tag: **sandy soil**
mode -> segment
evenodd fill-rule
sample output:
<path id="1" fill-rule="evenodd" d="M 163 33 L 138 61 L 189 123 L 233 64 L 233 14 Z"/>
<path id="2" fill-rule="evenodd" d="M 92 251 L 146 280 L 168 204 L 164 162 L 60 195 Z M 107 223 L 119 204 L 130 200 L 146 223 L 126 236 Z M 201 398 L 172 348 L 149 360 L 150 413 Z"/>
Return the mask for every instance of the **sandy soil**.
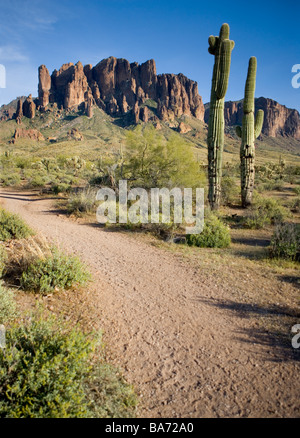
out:
<path id="1" fill-rule="evenodd" d="M 212 306 L 211 302 L 232 299 L 232 291 L 224 281 L 223 288 L 213 275 L 203 273 L 181 258 L 122 233 L 107 231 L 95 225 L 77 223 L 54 211 L 51 200 L 36 197 L 29 193 L 1 190 L 1 198 L 6 208 L 21 215 L 30 226 L 58 242 L 67 251 L 76 253 L 90 266 L 95 280 L 81 300 L 81 306 L 88 308 L 91 318 L 97 316 L 104 331 L 110 358 L 121 367 L 127 380 L 133 383 L 141 396 L 141 402 L 139 416 L 163 418 L 215 417 L 298 417 L 300 413 L 300 382 L 299 378 L 300 362 L 278 354 L 266 343 L 253 342 L 250 335 L 253 323 L 250 318 L 234 317 L 222 306 Z"/>

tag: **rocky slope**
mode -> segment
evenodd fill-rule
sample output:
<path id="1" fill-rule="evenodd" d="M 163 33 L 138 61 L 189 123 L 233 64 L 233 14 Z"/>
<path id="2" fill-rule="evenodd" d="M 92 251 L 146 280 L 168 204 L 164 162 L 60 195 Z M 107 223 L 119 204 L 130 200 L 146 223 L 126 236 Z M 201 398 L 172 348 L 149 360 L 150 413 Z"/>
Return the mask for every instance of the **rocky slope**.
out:
<path id="1" fill-rule="evenodd" d="M 111 57 L 103 60 L 93 67 L 89 64 L 84 66 L 79 62 L 75 65 L 71 63 L 65 64 L 58 70 L 54 70 L 51 77 L 47 68 L 43 65 L 39 67 L 39 84 L 38 89 L 39 93 L 38 102 L 41 109 L 45 109 L 49 103 L 54 103 L 65 109 L 76 109 L 83 105 L 87 113 L 92 116 L 91 105 L 97 105 L 111 115 L 122 114 L 132 111 L 136 122 L 140 119 L 147 121 L 147 115 L 141 106 L 148 98 L 157 102 L 157 115 L 161 120 L 165 120 L 183 115 L 193 116 L 200 120 L 204 119 L 204 106 L 198 91 L 197 83 L 189 79 L 182 74 L 165 74 L 157 75 L 155 61 L 150 60 L 140 65 L 136 63 L 130 63 L 125 59 L 119 59 Z"/>
<path id="2" fill-rule="evenodd" d="M 297 110 L 288 108 L 271 99 L 261 97 L 256 99 L 255 100 L 255 110 L 262 109 L 265 115 L 262 134 L 272 137 L 291 137 L 300 140 L 300 117 Z M 243 117 L 243 101 L 232 102 L 230 101 L 225 103 L 225 122 L 227 126 L 241 125 Z M 205 104 L 205 115 L 204 119 L 208 123 L 209 113 L 209 104 Z"/>

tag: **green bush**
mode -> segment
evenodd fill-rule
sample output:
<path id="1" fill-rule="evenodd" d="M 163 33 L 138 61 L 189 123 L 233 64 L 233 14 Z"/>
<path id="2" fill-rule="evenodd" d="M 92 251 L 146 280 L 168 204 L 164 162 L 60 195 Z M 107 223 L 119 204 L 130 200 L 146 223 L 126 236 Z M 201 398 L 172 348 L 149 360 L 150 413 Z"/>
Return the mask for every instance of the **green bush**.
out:
<path id="1" fill-rule="evenodd" d="M 90 402 L 90 408 L 92 412 L 92 416 L 98 418 L 130 418 L 134 416 L 137 399 L 136 395 L 132 386 L 128 385 L 118 371 L 118 370 L 109 364 L 104 362 L 100 362 L 95 364 L 86 385 L 86 390 L 88 398 Z"/>
<path id="2" fill-rule="evenodd" d="M 51 256 L 35 260 L 26 270 L 22 272 L 20 279 L 20 284 L 23 289 L 46 294 L 54 290 L 67 289 L 77 284 L 78 285 L 84 284 L 90 277 L 90 275 L 77 257 L 62 254 L 59 250 L 53 248 Z"/>
<path id="3" fill-rule="evenodd" d="M 214 215 L 210 214 L 205 220 L 203 231 L 199 234 L 190 234 L 186 236 L 187 241 L 188 245 L 193 246 L 212 248 L 225 248 L 229 246 L 231 242 L 230 232 L 228 226 L 223 223 Z"/>
<path id="4" fill-rule="evenodd" d="M 25 238 L 33 234 L 33 232 L 21 218 L 17 215 L 9 212 L 3 209 L 0 209 L 0 240 L 5 241 L 12 239 L 20 239 Z"/>
<path id="5" fill-rule="evenodd" d="M 0 418 L 109 418 L 126 418 L 135 416 L 135 410 L 137 399 L 132 387 L 125 382 L 116 369 L 110 365 L 99 360 L 99 340 L 96 336 L 86 335 L 76 327 L 72 329 L 54 317 L 34 316 L 27 320 L 23 326 L 13 325 L 6 331 L 6 350 L 0 350 Z"/>
<path id="6" fill-rule="evenodd" d="M 239 189 L 236 184 L 236 180 L 232 177 L 228 176 L 226 176 L 222 178 L 221 187 L 221 195 L 222 203 L 225 205 L 231 205 L 237 202 L 239 198 Z"/>
<path id="7" fill-rule="evenodd" d="M 300 196 L 298 196 L 298 197 L 294 199 L 290 202 L 289 206 L 292 212 L 299 213 L 300 211 Z"/>
<path id="8" fill-rule="evenodd" d="M 66 193 L 70 192 L 71 189 L 71 185 L 69 184 L 63 183 L 59 183 L 57 184 L 53 184 L 51 188 L 52 192 L 57 195 L 60 193 Z"/>
<path id="9" fill-rule="evenodd" d="M 68 200 L 67 206 L 67 210 L 69 214 L 80 215 L 84 213 L 89 213 L 96 212 L 97 203 L 96 196 L 97 190 L 88 188 L 75 193 L 71 194 Z"/>
<path id="10" fill-rule="evenodd" d="M 2 245 L 0 245 L 0 279 L 1 279 L 5 271 L 6 264 L 7 258 L 7 253 L 5 247 Z"/>
<path id="11" fill-rule="evenodd" d="M 21 177 L 19 173 L 13 171 L 9 171 L 5 170 L 7 171 L 1 173 L 1 178 L 0 180 L 3 186 L 5 187 L 14 186 L 18 186 L 21 182 Z"/>
<path id="12" fill-rule="evenodd" d="M 17 307 L 14 297 L 13 291 L 6 289 L 0 282 L 0 324 L 6 324 L 12 321 L 18 316 Z"/>
<path id="13" fill-rule="evenodd" d="M 247 228 L 256 229 L 260 229 L 268 225 L 273 225 L 282 222 L 288 218 L 290 214 L 288 210 L 284 207 L 279 204 L 275 199 L 270 198 L 266 198 L 258 196 L 254 205 L 250 211 L 249 216 L 245 218 L 244 225 Z"/>
<path id="14" fill-rule="evenodd" d="M 298 196 L 300 196 L 300 186 L 298 186 L 293 189 L 294 193 Z"/>
<path id="15" fill-rule="evenodd" d="M 0 350 L 0 418 L 51 418 L 86 417 L 89 413 L 88 403 L 84 389 L 84 382 L 90 371 L 90 356 L 93 350 L 93 344 L 79 330 L 64 331 L 63 327 L 54 320 L 40 320 L 34 319 L 22 326 L 14 326 L 6 332 L 6 345 L 5 352 Z"/>
<path id="16" fill-rule="evenodd" d="M 285 223 L 277 225 L 277 226 L 273 235 L 271 241 L 269 248 L 269 254 L 271 258 L 282 258 L 292 260 L 299 260 L 300 256 L 300 224 Z"/>

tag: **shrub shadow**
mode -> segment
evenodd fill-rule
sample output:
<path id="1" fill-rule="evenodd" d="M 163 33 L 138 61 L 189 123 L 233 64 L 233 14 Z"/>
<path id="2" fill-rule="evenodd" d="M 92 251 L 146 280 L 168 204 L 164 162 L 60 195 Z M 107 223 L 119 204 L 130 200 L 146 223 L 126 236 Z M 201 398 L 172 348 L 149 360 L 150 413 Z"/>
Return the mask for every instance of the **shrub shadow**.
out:
<path id="1" fill-rule="evenodd" d="M 250 344 L 256 343 L 265 346 L 269 347 L 270 350 L 264 359 L 268 361 L 278 362 L 293 361 L 300 361 L 300 349 L 293 348 L 291 342 L 294 335 L 291 330 L 292 326 L 300 323 L 300 311 L 287 306 L 275 304 L 265 305 L 237 302 L 230 300 L 225 301 L 214 299 L 203 299 L 199 297 L 198 300 L 207 304 L 230 312 L 234 317 L 241 318 L 254 318 L 258 322 L 257 327 L 246 328 L 238 331 L 236 339 L 243 343 Z"/>

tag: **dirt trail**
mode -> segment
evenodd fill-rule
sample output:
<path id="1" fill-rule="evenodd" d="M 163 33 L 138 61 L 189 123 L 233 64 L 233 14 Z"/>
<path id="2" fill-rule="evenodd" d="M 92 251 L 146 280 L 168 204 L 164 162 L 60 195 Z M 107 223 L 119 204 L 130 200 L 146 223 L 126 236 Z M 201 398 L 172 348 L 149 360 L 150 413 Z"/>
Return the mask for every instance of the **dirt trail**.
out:
<path id="1" fill-rule="evenodd" d="M 299 416 L 299 362 L 279 359 L 270 352 L 270 346 L 252 342 L 247 338 L 246 329 L 251 329 L 251 320 L 233 317 L 224 309 L 211 306 L 208 301 L 230 297 L 230 290 L 216 286 L 213 276 L 206 276 L 178 257 L 121 233 L 109 232 L 91 225 L 82 225 L 54 213 L 51 200 L 38 198 L 30 194 L 1 190 L 1 197 L 6 208 L 21 215 L 31 226 L 48 237 L 57 240 L 65 250 L 77 253 L 91 267 L 96 283 L 90 295 L 96 307 L 100 305 L 106 339 L 115 362 L 122 367 L 126 378 L 135 385 L 142 397 L 140 416 L 145 417 L 169 418 L 245 416 L 256 417 L 276 417 Z"/>

